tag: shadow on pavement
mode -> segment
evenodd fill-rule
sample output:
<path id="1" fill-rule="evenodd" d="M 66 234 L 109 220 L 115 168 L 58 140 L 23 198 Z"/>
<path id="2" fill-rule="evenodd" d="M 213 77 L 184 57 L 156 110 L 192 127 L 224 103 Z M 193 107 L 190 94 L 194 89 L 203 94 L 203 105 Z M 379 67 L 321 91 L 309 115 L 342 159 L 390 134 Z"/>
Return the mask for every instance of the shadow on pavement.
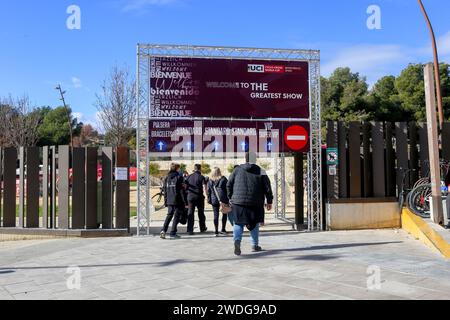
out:
<path id="1" fill-rule="evenodd" d="M 282 253 L 292 253 L 308 251 L 324 250 L 328 250 L 358 247 L 379 246 L 391 244 L 404 243 L 401 241 L 395 241 L 391 242 L 361 243 L 326 245 L 297 248 L 278 249 L 263 251 L 259 253 L 244 255 L 240 257 L 221 259 L 195 260 L 177 259 L 160 262 L 149 262 L 129 263 L 107 264 L 79 265 L 78 268 L 94 268 L 109 267 L 132 266 L 148 266 L 152 265 L 160 267 L 166 267 L 179 264 L 198 263 L 225 262 L 234 260 L 237 261 L 244 259 L 258 259 L 264 257 L 275 256 Z M 6 267 L 0 268 L 0 275 L 3 273 L 10 273 L 19 270 L 59 269 L 65 269 L 69 266 L 44 266 L 40 267 Z M 319 254 L 305 255 L 292 258 L 295 260 L 323 261 L 340 258 L 336 255 L 323 255 Z"/>

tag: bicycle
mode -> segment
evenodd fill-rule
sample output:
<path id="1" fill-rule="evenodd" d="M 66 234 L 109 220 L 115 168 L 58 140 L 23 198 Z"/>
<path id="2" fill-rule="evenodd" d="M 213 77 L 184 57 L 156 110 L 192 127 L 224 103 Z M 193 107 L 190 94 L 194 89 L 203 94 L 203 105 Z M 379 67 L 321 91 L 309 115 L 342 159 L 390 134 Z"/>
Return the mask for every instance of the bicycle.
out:
<path id="1" fill-rule="evenodd" d="M 431 212 L 431 207 L 430 207 L 432 192 L 432 187 L 431 185 L 430 172 L 427 177 L 418 180 L 414 185 L 412 189 L 407 196 L 407 207 L 415 214 L 420 217 L 425 218 L 430 218 Z M 441 160 L 440 165 L 441 177 L 447 175 L 449 171 L 450 165 L 448 161 Z M 444 199 L 448 196 L 448 190 L 443 181 L 441 179 L 441 189 L 442 195 Z"/>
<path id="2" fill-rule="evenodd" d="M 165 194 L 164 187 L 162 186 L 160 186 L 160 191 L 151 198 L 152 202 L 155 203 L 153 200 L 157 199 L 156 200 L 156 203 L 158 204 L 158 208 L 155 204 L 154 206 L 156 211 L 160 210 L 165 207 L 164 201 Z M 163 202 L 162 204 L 160 203 Z"/>

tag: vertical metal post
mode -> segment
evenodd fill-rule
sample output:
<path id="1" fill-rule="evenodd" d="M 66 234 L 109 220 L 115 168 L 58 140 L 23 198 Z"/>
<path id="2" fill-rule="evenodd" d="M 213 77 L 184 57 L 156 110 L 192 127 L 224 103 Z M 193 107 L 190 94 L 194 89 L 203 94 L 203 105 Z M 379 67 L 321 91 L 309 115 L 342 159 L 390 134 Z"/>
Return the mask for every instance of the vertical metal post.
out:
<path id="1" fill-rule="evenodd" d="M 39 220 L 39 168 L 40 163 L 39 154 L 39 147 L 28 147 L 26 150 L 27 165 L 26 168 L 26 228 L 39 228 L 40 225 Z"/>
<path id="2" fill-rule="evenodd" d="M 371 133 L 372 137 L 373 159 L 372 163 L 373 181 L 373 185 L 374 197 L 381 198 L 386 197 L 386 180 L 385 157 L 385 151 L 384 128 L 383 123 L 379 122 L 375 122 L 372 126 L 372 131 Z"/>
<path id="3" fill-rule="evenodd" d="M 19 150 L 19 227 L 22 228 L 25 226 L 25 215 L 24 211 L 25 207 L 24 200 L 25 202 L 24 178 L 25 174 L 24 168 L 25 164 L 25 156 L 24 147 L 20 147 Z"/>
<path id="4" fill-rule="evenodd" d="M 113 147 L 103 147 L 102 150 L 102 229 L 112 229 L 113 225 Z"/>
<path id="5" fill-rule="evenodd" d="M 17 149 L 13 148 L 4 148 L 3 165 L 3 227 L 7 227 L 11 228 L 16 227 L 16 179 L 17 153 Z"/>
<path id="6" fill-rule="evenodd" d="M 86 150 L 86 185 L 85 189 L 86 193 L 85 197 L 86 201 L 86 210 L 85 208 L 86 216 L 86 229 L 94 229 L 98 228 L 97 215 L 97 165 L 98 149 L 94 147 L 88 147 Z"/>
<path id="7" fill-rule="evenodd" d="M 433 78 L 433 64 L 427 64 L 424 71 L 426 104 L 427 118 L 428 138 L 431 178 L 432 191 L 431 212 L 433 221 L 437 224 L 443 224 L 444 222 L 441 189 L 440 161 L 439 156 L 438 131 L 436 113 L 436 97 L 435 86 Z"/>
<path id="8" fill-rule="evenodd" d="M 50 226 L 48 222 L 49 218 L 49 181 L 49 147 L 45 146 L 42 150 L 42 157 L 43 161 L 42 170 L 42 227 L 46 229 Z"/>
<path id="9" fill-rule="evenodd" d="M 361 132 L 361 124 L 358 122 L 351 122 L 349 132 L 349 152 L 350 174 L 350 198 L 361 198 L 362 193 L 361 176 L 361 140 L 360 136 Z"/>
<path id="10" fill-rule="evenodd" d="M 70 148 L 69 146 L 58 146 L 58 177 L 59 175 L 58 184 L 58 215 L 57 217 L 58 223 L 56 224 L 59 229 L 69 229 L 70 226 L 69 215 L 70 210 L 69 205 L 69 170 Z"/>
<path id="11" fill-rule="evenodd" d="M 304 228 L 304 168 L 304 157 L 303 153 L 296 153 L 294 156 L 294 163 L 295 185 L 295 225 L 297 230 L 303 230 Z"/>
<path id="12" fill-rule="evenodd" d="M 85 205 L 86 199 L 86 190 L 85 192 L 86 184 L 86 148 L 73 148 L 72 151 L 73 152 L 72 157 L 72 229 L 84 229 L 86 224 L 86 209 Z"/>
<path id="13" fill-rule="evenodd" d="M 126 170 L 127 176 L 125 180 L 124 177 L 116 177 L 116 228 L 129 230 L 130 226 L 130 192 L 129 169 L 130 165 L 129 160 L 129 149 L 118 147 L 117 150 L 117 155 L 116 168 L 119 168 L 119 170 Z"/>
<path id="14" fill-rule="evenodd" d="M 53 229 L 57 228 L 56 218 L 57 210 L 57 199 L 56 201 L 57 193 L 57 188 L 56 183 L 57 179 L 56 175 L 57 165 L 57 151 L 56 146 L 53 146 L 49 149 L 51 149 L 51 172 L 50 170 L 51 178 L 51 189 L 50 187 L 51 193 L 51 208 L 50 225 L 49 227 Z"/>

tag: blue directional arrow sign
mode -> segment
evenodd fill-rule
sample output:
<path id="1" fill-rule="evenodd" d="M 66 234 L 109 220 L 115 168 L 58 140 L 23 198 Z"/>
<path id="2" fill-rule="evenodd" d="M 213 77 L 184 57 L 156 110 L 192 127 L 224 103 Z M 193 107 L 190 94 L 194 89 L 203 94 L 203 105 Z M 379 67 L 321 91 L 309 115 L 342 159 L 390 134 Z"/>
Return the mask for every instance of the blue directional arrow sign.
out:
<path id="1" fill-rule="evenodd" d="M 162 141 L 158 141 L 156 144 L 158 152 L 159 151 L 164 151 L 166 146 L 164 142 Z"/>

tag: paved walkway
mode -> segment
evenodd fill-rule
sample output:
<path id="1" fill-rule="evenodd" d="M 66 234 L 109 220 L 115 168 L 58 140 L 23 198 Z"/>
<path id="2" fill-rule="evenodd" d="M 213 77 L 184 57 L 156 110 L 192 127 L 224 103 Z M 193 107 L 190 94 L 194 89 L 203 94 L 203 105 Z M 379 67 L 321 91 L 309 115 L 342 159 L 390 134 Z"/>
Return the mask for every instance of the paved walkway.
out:
<path id="1" fill-rule="evenodd" d="M 0 299 L 234 299 L 401 299 L 450 299 L 450 263 L 400 230 L 314 233 L 265 233 L 261 240 L 263 246 L 267 251 L 257 254 L 248 253 L 249 241 L 245 239 L 243 257 L 233 257 L 231 238 L 215 238 L 209 234 L 173 241 L 169 240 L 163 241 L 156 237 L 103 239 L 72 239 L 37 241 L 0 242 Z M 77 266 L 81 272 L 80 289 L 69 290 L 66 283 L 76 284 L 76 273 L 67 273 L 69 266 Z M 375 276 L 369 277 L 368 272 L 375 272 Z M 378 269 L 380 282 L 376 282 Z"/>

